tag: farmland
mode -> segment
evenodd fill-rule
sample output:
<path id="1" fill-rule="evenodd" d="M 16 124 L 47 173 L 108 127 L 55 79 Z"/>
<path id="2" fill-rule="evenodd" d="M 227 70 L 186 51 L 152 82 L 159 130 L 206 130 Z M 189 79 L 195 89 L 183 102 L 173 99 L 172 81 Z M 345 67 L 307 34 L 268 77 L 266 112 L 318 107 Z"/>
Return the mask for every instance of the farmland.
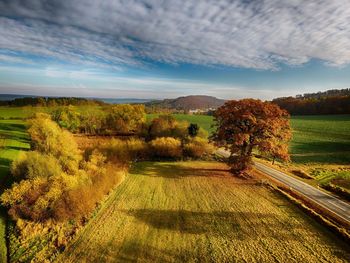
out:
<path id="1" fill-rule="evenodd" d="M 25 131 L 25 125 L 23 121 L 14 119 L 7 119 L 10 118 L 16 118 L 21 116 L 23 112 L 17 109 L 13 109 L 9 110 L 1 107 L 0 112 L 0 134 L 2 138 L 1 140 L 0 157 L 0 193 L 2 193 L 4 187 L 8 186 L 10 182 L 8 175 L 10 162 L 16 158 L 21 151 L 29 148 L 29 144 L 27 135 Z M 6 212 L 0 207 L 0 262 L 5 262 L 6 256 L 5 228 L 6 222 Z"/>
<path id="2" fill-rule="evenodd" d="M 276 193 L 252 180 L 243 180 L 230 176 L 224 164 L 213 162 L 198 162 L 150 162 L 136 163 L 125 180 L 109 198 L 101 209 L 59 259 L 59 262 L 111 262 L 117 258 L 121 261 L 132 262 L 139 260 L 146 262 L 154 261 L 171 262 L 224 262 L 240 260 L 245 262 L 264 261 L 273 261 L 282 262 L 291 261 L 316 262 L 322 261 L 337 262 L 345 262 L 349 256 L 349 249 L 332 234 Z"/>

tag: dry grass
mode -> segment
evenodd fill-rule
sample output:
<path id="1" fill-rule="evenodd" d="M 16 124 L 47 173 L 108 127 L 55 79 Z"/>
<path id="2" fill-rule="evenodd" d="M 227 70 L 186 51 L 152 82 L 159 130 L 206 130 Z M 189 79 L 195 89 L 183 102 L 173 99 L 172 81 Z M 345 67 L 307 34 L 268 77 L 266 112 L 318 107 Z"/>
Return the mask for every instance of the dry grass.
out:
<path id="1" fill-rule="evenodd" d="M 277 194 L 251 180 L 243 180 L 230 176 L 225 165 L 213 162 L 185 162 L 169 163 L 146 162 L 136 164 L 126 179 L 109 198 L 97 214 L 75 240 L 59 258 L 59 262 L 222 262 L 269 262 L 273 261 L 282 262 L 294 261 L 299 262 L 345 262 L 350 257 L 349 246 L 337 239 L 334 235 Z"/>

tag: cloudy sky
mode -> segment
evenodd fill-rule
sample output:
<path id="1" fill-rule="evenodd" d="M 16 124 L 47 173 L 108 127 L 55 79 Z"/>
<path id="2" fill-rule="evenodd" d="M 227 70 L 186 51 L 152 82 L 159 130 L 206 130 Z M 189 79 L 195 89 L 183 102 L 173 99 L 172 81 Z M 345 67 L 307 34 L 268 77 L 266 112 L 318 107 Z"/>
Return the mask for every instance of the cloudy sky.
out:
<path id="1" fill-rule="evenodd" d="M 337 88 L 350 88 L 350 0 L 344 0 L 255 0 L 100 0 L 0 0 L 0 93 L 66 96 L 110 97 L 119 98 L 168 98 L 192 94 L 206 94 L 228 99 L 247 97 L 270 99 L 274 97 L 299 94 Z"/>

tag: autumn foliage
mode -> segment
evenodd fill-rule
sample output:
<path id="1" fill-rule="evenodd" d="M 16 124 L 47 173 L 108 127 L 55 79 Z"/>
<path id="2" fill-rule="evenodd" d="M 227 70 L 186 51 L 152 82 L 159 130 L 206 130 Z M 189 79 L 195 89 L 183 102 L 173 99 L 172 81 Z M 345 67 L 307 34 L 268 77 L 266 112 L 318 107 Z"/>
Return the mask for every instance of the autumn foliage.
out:
<path id="1" fill-rule="evenodd" d="M 231 152 L 229 160 L 233 173 L 240 174 L 247 171 L 251 167 L 252 159 L 252 154 L 255 149 L 261 153 L 275 158 L 279 158 L 286 161 L 289 160 L 288 147 L 288 143 L 291 138 L 291 132 L 289 122 L 289 114 L 278 106 L 271 103 L 253 99 L 244 99 L 239 101 L 233 100 L 229 101 L 215 111 L 214 118 L 216 122 L 217 129 L 211 138 L 217 146 L 223 146 Z"/>

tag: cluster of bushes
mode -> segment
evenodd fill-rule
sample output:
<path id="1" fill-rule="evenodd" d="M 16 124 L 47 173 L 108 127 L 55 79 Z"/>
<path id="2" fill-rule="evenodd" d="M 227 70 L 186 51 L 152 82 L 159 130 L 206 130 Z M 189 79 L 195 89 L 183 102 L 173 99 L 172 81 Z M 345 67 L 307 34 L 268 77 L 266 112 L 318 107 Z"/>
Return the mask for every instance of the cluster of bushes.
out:
<path id="1" fill-rule="evenodd" d="M 88 153 L 97 147 L 107 158 L 107 160 L 113 162 L 118 161 L 124 163 L 141 160 L 180 159 L 183 157 L 196 159 L 208 156 L 213 152 L 214 148 L 212 144 L 209 144 L 207 139 L 197 137 L 193 138 L 189 138 L 184 142 L 177 138 L 169 137 L 161 137 L 148 141 L 148 142 L 140 138 L 133 138 L 125 140 L 114 138 L 97 146 L 91 146 L 86 152 Z"/>
<path id="2" fill-rule="evenodd" d="M 127 140 L 113 139 L 101 145 L 95 145 L 89 148 L 90 152 L 97 147 L 104 152 L 110 161 L 118 160 L 124 162 L 132 160 L 140 160 L 154 158 L 168 158 L 177 159 L 183 157 L 199 158 L 212 153 L 213 147 L 207 140 L 208 134 L 205 130 L 199 127 L 195 124 L 190 124 L 184 121 L 177 121 L 172 115 L 161 115 L 157 118 L 153 119 L 150 123 L 146 124 L 143 106 L 137 105 L 118 105 L 104 109 L 94 108 L 87 109 L 80 113 L 73 107 L 68 107 L 56 109 L 51 112 L 52 119 L 56 121 L 59 125 L 73 132 L 81 132 L 89 134 L 102 135 L 129 135 Z"/>
<path id="3" fill-rule="evenodd" d="M 1 201 L 3 205 L 9 207 L 9 214 L 16 219 L 20 218 L 40 222 L 50 219 L 61 221 L 69 219 L 80 219 L 89 215 L 101 198 L 117 183 L 122 179 L 123 169 L 111 168 L 105 157 L 100 152 L 95 151 L 85 156 L 79 151 L 74 139 L 68 131 L 62 129 L 45 114 L 37 114 L 37 116 L 29 121 L 30 127 L 28 131 L 31 137 L 33 151 L 26 152 L 12 164 L 11 170 L 16 182 L 2 194 Z"/>
<path id="4" fill-rule="evenodd" d="M 196 158 L 201 158 L 210 155 L 214 149 L 213 145 L 208 142 L 207 136 L 207 132 L 195 124 L 190 124 L 178 121 L 173 117 L 169 115 L 162 115 L 157 118 L 153 119 L 144 133 L 144 137 L 132 138 L 127 140 L 113 139 L 103 146 L 99 148 L 110 158 L 120 160 L 141 160 L 160 159 L 164 158 L 169 159 L 179 159 L 183 157 Z"/>

